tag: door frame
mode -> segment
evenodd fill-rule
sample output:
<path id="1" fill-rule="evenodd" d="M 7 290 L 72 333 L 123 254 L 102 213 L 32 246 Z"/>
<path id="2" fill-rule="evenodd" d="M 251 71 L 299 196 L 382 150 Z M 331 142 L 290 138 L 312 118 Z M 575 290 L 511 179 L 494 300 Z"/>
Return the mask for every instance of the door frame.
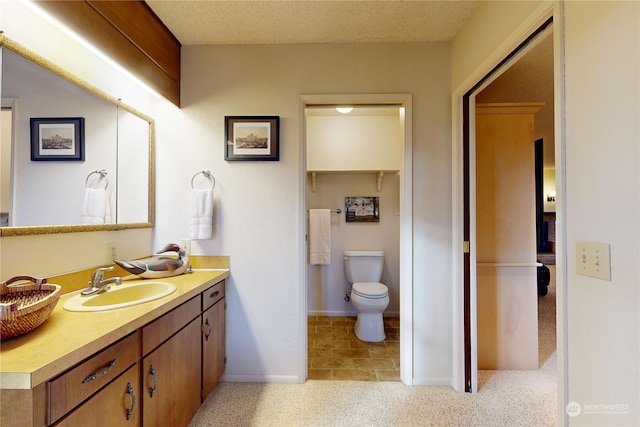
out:
<path id="1" fill-rule="evenodd" d="M 560 47 L 561 27 L 556 4 L 542 4 L 476 69 L 465 82 L 452 92 L 452 210 L 455 214 L 452 231 L 454 300 L 453 319 L 455 336 L 453 388 L 460 392 L 477 392 L 478 381 L 477 358 L 477 330 L 475 248 L 475 148 L 475 122 L 473 113 L 475 109 L 475 95 L 506 69 L 507 64 L 518 59 L 524 47 L 546 27 L 552 28 L 554 40 L 554 78 L 557 82 L 560 69 Z M 564 356 L 563 344 L 564 335 L 560 325 L 564 324 L 563 311 L 561 308 L 557 319 L 558 329 L 558 381 L 559 391 L 564 390 L 565 372 L 560 358 Z M 559 83 L 554 86 L 556 109 L 556 129 L 560 128 Z M 558 296 L 558 308 L 564 304 L 561 278 Z M 563 173 L 562 164 L 556 170 L 557 177 Z M 561 137 L 556 137 L 557 147 L 562 144 Z"/>
<path id="2" fill-rule="evenodd" d="M 400 378 L 405 385 L 413 385 L 413 285 L 413 240 L 412 195 L 413 191 L 412 164 L 412 94 L 398 93 L 396 94 L 349 94 L 301 95 L 299 102 L 300 140 L 299 189 L 299 236 L 306 237 L 306 194 L 307 180 L 306 155 L 306 106 L 370 105 L 391 105 L 404 108 L 404 115 L 401 114 L 404 131 L 404 147 L 402 167 L 400 173 L 400 275 L 399 279 L 400 299 Z M 307 379 L 308 372 L 307 311 L 307 278 L 306 243 L 303 239 L 299 252 L 300 293 L 298 300 L 300 316 L 299 357 L 298 375 L 303 381 Z"/>
<path id="3" fill-rule="evenodd" d="M 2 140 L 0 143 L 0 148 L 2 151 L 0 158 L 4 159 L 3 162 L 9 162 L 9 167 L 6 169 L 11 172 L 3 178 L 8 180 L 9 192 L 8 190 L 9 197 L 7 211 L 9 215 L 8 219 L 10 224 L 15 222 L 14 207 L 14 190 L 15 180 L 13 172 L 14 168 L 10 167 L 15 163 L 16 153 L 16 111 L 18 103 L 17 98 L 1 98 L 1 110 L 10 112 L 10 132 L 7 136 L 3 129 Z M 4 166 L 0 165 L 0 170 L 4 170 Z M 0 189 L 1 194 L 3 189 Z"/>

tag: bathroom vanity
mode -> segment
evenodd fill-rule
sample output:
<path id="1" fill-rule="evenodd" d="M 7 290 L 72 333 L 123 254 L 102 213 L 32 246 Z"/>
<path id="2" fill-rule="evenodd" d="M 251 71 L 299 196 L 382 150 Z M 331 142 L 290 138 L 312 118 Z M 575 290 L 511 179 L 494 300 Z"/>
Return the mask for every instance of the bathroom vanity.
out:
<path id="1" fill-rule="evenodd" d="M 225 370 L 225 280 L 229 275 L 228 269 L 216 270 L 196 270 L 191 274 L 162 279 L 177 286 L 176 292 L 162 298 L 135 306 L 102 312 L 69 312 L 62 308 L 69 295 L 63 295 L 51 316 L 42 326 L 28 334 L 2 343 L 0 354 L 0 425 L 22 426 L 77 425 L 113 425 L 123 426 L 187 425 Z"/>

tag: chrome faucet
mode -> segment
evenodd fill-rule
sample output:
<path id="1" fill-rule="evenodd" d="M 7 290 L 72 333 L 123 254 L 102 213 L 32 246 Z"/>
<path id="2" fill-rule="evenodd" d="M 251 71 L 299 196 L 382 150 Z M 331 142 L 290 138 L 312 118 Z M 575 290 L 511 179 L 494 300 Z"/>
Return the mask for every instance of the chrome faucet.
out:
<path id="1" fill-rule="evenodd" d="M 82 295 L 91 295 L 96 294 L 107 291 L 110 288 L 111 284 L 115 284 L 119 285 L 122 283 L 122 279 L 119 277 L 104 279 L 104 272 L 109 271 L 115 270 L 113 266 L 105 268 L 99 268 L 93 273 L 92 278 L 90 282 L 88 282 L 88 288 L 83 289 L 81 292 Z"/>

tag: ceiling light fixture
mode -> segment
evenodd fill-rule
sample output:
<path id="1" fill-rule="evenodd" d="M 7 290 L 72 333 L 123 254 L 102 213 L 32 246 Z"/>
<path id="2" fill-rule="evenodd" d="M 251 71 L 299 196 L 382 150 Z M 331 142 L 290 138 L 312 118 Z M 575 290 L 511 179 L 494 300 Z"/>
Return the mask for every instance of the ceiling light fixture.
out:
<path id="1" fill-rule="evenodd" d="M 347 114 L 351 112 L 353 109 L 353 107 L 337 107 L 336 110 L 341 113 L 343 114 Z"/>

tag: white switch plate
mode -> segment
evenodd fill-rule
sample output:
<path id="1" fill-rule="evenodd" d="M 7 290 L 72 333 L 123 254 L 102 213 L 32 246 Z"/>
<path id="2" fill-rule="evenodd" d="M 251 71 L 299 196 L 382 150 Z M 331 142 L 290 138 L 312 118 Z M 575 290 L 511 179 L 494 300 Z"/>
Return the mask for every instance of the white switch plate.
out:
<path id="1" fill-rule="evenodd" d="M 593 277 L 609 281 L 611 280 L 610 255 L 610 246 L 608 243 L 588 242 L 579 242 L 576 242 L 576 266 L 577 274 Z"/>

